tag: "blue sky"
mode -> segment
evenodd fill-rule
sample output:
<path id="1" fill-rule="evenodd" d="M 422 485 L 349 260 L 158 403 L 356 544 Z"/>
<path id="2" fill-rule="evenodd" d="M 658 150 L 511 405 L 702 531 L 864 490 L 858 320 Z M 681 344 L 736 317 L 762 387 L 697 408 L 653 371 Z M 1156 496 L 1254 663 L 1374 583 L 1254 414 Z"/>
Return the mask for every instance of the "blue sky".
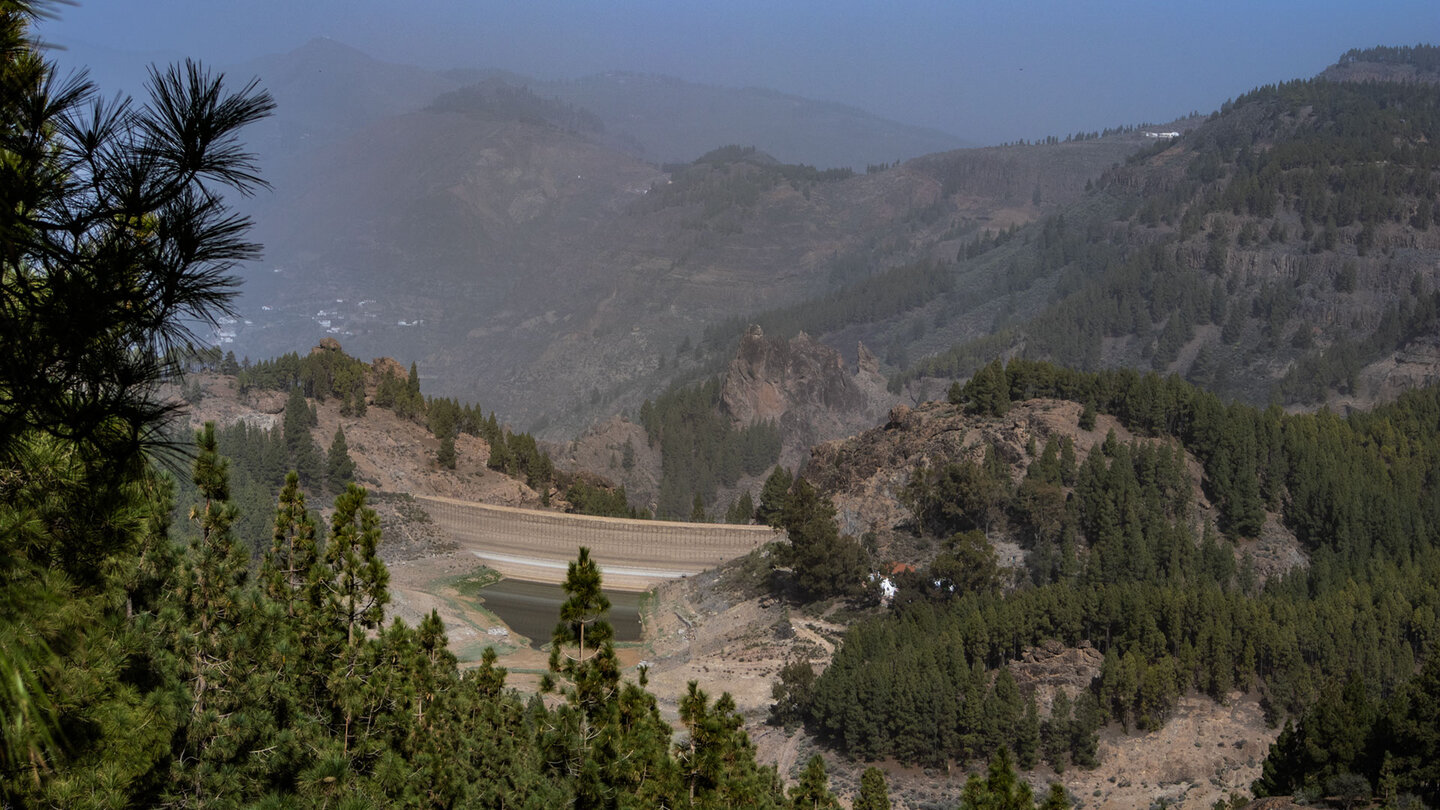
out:
<path id="1" fill-rule="evenodd" d="M 387 60 L 431 67 L 496 67 L 544 78 L 568 78 L 610 70 L 660 73 L 711 84 L 761 87 L 853 105 L 901 121 L 938 128 L 978 142 L 989 143 L 1172 118 L 1194 110 L 1206 112 L 1255 85 L 1314 75 L 1350 47 L 1440 42 L 1440 3 L 1435 0 L 1295 0 L 1108 2 L 1025 0 L 982 2 L 738 0 L 705 3 L 651 0 L 405 0 L 83 0 L 40 29 L 46 40 L 98 62 L 107 48 L 166 60 L 188 54 L 220 67 L 292 49 L 317 36 L 329 36 Z"/>

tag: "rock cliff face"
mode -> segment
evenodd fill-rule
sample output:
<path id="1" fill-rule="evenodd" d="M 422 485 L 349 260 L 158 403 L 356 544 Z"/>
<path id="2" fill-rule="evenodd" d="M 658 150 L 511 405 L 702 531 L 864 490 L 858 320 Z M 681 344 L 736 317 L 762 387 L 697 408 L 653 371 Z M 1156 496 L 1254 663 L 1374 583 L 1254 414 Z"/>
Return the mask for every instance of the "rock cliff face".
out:
<path id="1" fill-rule="evenodd" d="M 814 444 L 853 434 L 877 423 L 898 398 L 888 392 L 874 355 L 861 344 L 858 349 L 858 364 L 853 371 L 847 368 L 839 352 L 802 333 L 790 340 L 766 337 L 758 326 L 752 326 L 743 339 L 727 370 L 720 406 L 739 426 L 774 420 L 780 428 L 783 442 L 782 462 L 794 467 Z"/>
<path id="2" fill-rule="evenodd" d="M 880 422 L 899 398 L 889 393 L 877 359 L 863 344 L 858 346 L 858 363 L 849 369 L 838 351 L 802 333 L 791 340 L 767 337 L 759 327 L 752 326 L 743 339 L 725 374 L 718 408 L 737 427 L 773 421 L 781 431 L 782 449 L 778 463 L 793 469 L 806 462 L 814 444 L 854 435 Z M 552 447 L 552 455 L 563 470 L 591 470 L 625 486 L 633 504 L 655 506 L 661 479 L 660 444 L 651 444 L 642 426 L 614 416 L 597 423 L 566 444 Z M 757 476 L 746 476 L 719 494 L 719 504 L 729 503 L 743 491 L 757 494 L 768 470 Z M 622 464 L 627 443 L 633 460 L 629 467 Z"/>
<path id="3" fill-rule="evenodd" d="M 1092 681 L 1100 675 L 1104 655 L 1087 641 L 1076 647 L 1068 647 L 1053 639 L 1024 651 L 1019 659 L 1011 662 L 1008 666 L 1023 694 L 1034 694 L 1042 711 L 1048 713 L 1058 692 L 1063 690 L 1072 701 L 1091 686 Z"/>
<path id="4" fill-rule="evenodd" d="M 842 532 L 858 535 L 874 531 L 883 543 L 888 535 L 906 532 L 914 517 L 900 496 L 916 466 L 982 460 L 987 445 L 993 445 L 1018 484 L 1029 462 L 1025 446 L 1033 438 L 1040 447 L 1051 436 L 1069 435 L 1075 443 L 1079 460 L 1113 428 L 1121 441 L 1128 441 L 1132 435 L 1109 415 L 1098 415 L 1094 431 L 1080 430 L 1077 425 L 1081 404 L 1054 400 L 1035 400 L 1015 405 L 1007 415 L 999 419 L 969 415 L 949 403 L 927 402 L 914 408 L 901 404 L 892 409 L 884 424 L 851 438 L 824 443 L 814 447 L 804 476 L 835 500 Z"/>
<path id="5" fill-rule="evenodd" d="M 1047 440 L 1070 438 L 1079 464 L 1113 431 L 1117 440 L 1165 443 L 1169 439 L 1136 437 L 1111 415 L 1098 413 L 1093 430 L 1082 430 L 1078 424 L 1083 406 L 1075 401 L 1036 399 L 1015 403 L 1004 417 L 976 416 L 946 402 L 925 402 L 915 407 L 895 405 L 884 424 L 853 436 L 816 445 L 802 471 L 807 480 L 833 499 L 841 532 L 858 537 L 871 536 L 881 559 L 913 564 L 927 564 L 936 552 L 935 545 L 916 541 L 914 531 L 915 516 L 905 502 L 904 492 L 916 468 L 959 462 L 981 463 L 989 446 L 1010 470 L 1012 482 L 1018 486 L 1034 458 L 1028 447 L 1043 448 Z M 1236 555 L 1248 555 L 1261 581 L 1307 563 L 1307 557 L 1292 532 L 1274 512 L 1269 514 L 1259 537 L 1239 543 Z M 1191 527 L 1198 537 L 1207 521 L 1214 525 L 1219 516 L 1202 487 L 1203 469 L 1196 459 L 1187 456 L 1186 465 L 1192 485 Z M 1020 568 L 1026 555 L 1017 538 L 1001 529 L 989 536 L 1001 567 Z"/>

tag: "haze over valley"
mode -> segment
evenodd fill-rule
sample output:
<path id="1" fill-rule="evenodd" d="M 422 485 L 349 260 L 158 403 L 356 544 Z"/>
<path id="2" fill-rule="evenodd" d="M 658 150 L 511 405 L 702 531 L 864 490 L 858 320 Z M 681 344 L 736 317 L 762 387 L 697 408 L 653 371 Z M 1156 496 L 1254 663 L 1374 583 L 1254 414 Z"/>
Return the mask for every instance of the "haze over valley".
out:
<path id="1" fill-rule="evenodd" d="M 1073 4 L 789 5 L 411 3 L 203 4 L 140 0 L 130 9 L 0 0 L 0 725 L 0 807 L 486 808 L 1241 809 L 1440 807 L 1440 46 L 1427 4 L 1075 8 Z M 89 64 L 99 90 L 65 71 Z"/>

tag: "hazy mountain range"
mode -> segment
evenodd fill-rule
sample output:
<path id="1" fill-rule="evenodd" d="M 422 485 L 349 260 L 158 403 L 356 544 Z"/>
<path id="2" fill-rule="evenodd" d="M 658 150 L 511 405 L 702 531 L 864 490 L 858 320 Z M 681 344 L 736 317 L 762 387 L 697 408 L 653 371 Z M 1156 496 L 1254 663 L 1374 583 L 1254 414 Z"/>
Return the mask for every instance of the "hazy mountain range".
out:
<path id="1" fill-rule="evenodd" d="M 316 40 L 294 52 L 231 69 L 232 76 L 257 76 L 279 102 L 278 114 L 249 133 L 275 190 L 247 202 L 267 257 L 246 279 L 245 324 L 232 325 L 240 352 L 264 357 L 332 333 L 360 353 L 391 352 L 417 360 L 441 392 L 476 397 L 524 424 L 557 415 L 581 396 L 616 397 L 662 384 L 674 366 L 674 349 L 720 319 L 820 294 L 887 264 L 928 256 L 936 234 L 973 228 L 1007 204 L 1006 223 L 1032 219 L 1036 190 L 1051 205 L 1080 190 L 1086 179 L 1139 145 L 1136 139 L 1068 145 L 1051 159 L 997 149 L 973 153 L 988 169 L 974 174 L 971 191 L 980 195 L 942 217 L 937 207 L 920 223 L 915 212 L 934 206 L 945 183 L 929 168 L 803 180 L 768 164 L 875 166 L 959 145 L 958 139 L 880 119 L 854 109 L 764 91 L 706 87 L 664 78 L 614 74 L 564 83 L 536 83 L 499 73 L 435 72 L 381 62 L 332 41 Z M 672 180 L 661 161 L 687 161 L 729 142 L 759 147 L 756 159 L 718 170 L 699 193 L 656 206 L 646 194 Z M 957 218 L 967 206 L 976 214 L 967 225 Z M 917 226 L 930 235 L 912 241 Z"/>
<path id="2" fill-rule="evenodd" d="M 302 348 L 328 334 L 359 356 L 390 354 L 418 362 L 428 390 L 480 402 L 514 423 L 560 437 L 640 402 L 671 383 L 721 371 L 746 322 L 757 319 L 779 336 L 803 328 L 852 357 L 858 341 L 872 347 L 897 385 L 961 376 L 996 354 L 1024 353 L 1090 368 L 1121 365 L 1172 371 L 1255 401 L 1355 396 L 1362 368 L 1408 346 L 1427 315 L 1402 309 L 1404 295 L 1433 291 L 1433 242 L 1413 210 L 1424 196 L 1423 159 L 1401 148 L 1390 163 L 1407 185 L 1356 197 L 1344 180 L 1367 164 L 1335 130 L 1349 110 L 1388 102 L 1360 84 L 1299 83 L 1250 94 L 1209 117 L 1008 146 L 935 152 L 898 162 L 936 137 L 845 108 L 753 90 L 725 90 L 627 74 L 545 85 L 498 73 L 436 72 L 380 62 L 331 41 L 317 40 L 293 53 L 244 66 L 275 93 L 281 112 L 251 134 L 275 188 L 248 204 L 267 255 L 245 281 L 244 323 L 226 326 L 238 353 L 261 357 Z M 765 135 L 783 131 L 818 151 L 863 142 L 879 156 L 859 172 L 833 171 Z M 1370 79 L 1382 74 L 1413 82 L 1426 69 L 1348 55 L 1337 68 Z M 1425 119 L 1372 117 L 1379 128 L 1362 136 L 1405 144 Z M 1319 386 L 1296 381 L 1297 370 L 1322 368 Z M 1297 154 L 1260 172 L 1266 155 Z"/>

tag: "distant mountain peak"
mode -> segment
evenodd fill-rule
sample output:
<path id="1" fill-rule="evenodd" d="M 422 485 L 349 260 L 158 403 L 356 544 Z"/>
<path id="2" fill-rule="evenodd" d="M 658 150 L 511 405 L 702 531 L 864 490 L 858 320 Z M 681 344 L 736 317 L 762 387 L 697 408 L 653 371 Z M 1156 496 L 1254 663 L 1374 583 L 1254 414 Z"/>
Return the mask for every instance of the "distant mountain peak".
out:
<path id="1" fill-rule="evenodd" d="M 337 66 L 372 65 L 384 64 L 384 62 L 358 48 L 330 37 L 322 36 L 312 38 L 290 52 L 271 57 L 280 61 L 295 64 L 333 64 Z"/>

